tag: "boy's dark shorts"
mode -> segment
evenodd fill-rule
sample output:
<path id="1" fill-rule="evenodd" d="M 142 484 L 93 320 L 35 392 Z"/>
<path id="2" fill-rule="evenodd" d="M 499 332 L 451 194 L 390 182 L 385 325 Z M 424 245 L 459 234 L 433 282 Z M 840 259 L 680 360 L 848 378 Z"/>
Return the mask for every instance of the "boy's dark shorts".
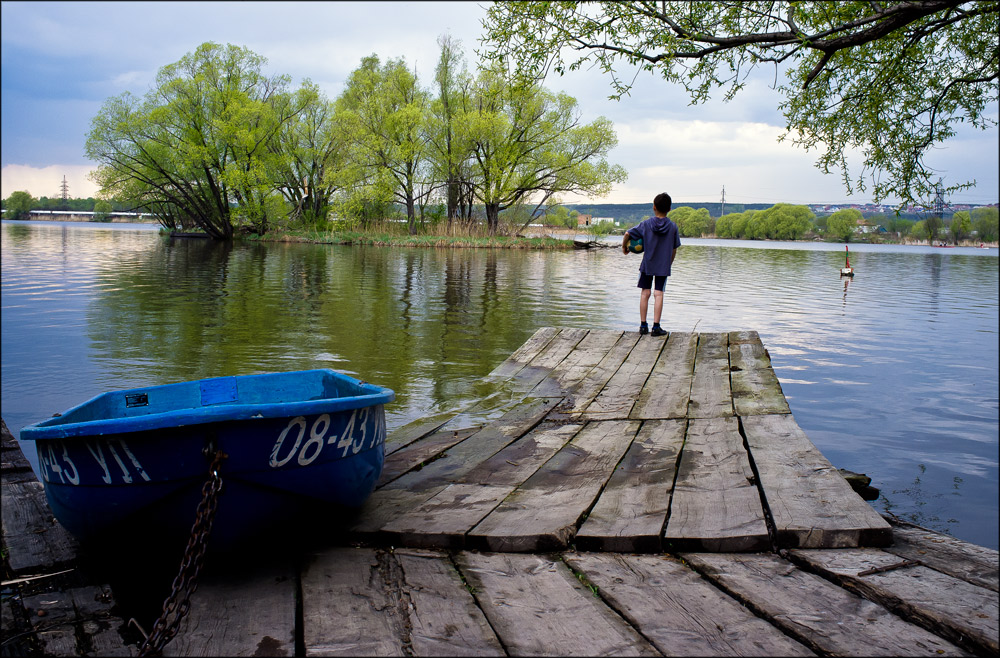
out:
<path id="1" fill-rule="evenodd" d="M 654 286 L 657 291 L 663 291 L 668 276 L 650 275 L 640 272 L 639 278 L 637 286 L 642 289 L 649 289 Z"/>

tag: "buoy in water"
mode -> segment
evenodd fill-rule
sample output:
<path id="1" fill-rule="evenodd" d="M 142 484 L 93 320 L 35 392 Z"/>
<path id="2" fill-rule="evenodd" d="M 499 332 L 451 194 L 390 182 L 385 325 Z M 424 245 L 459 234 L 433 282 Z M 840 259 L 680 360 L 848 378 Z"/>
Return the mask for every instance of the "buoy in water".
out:
<path id="1" fill-rule="evenodd" d="M 849 250 L 847 245 L 845 245 L 846 258 L 846 262 L 845 267 L 841 268 L 840 273 L 841 277 L 846 276 L 853 277 L 854 273 L 853 269 L 850 264 L 849 257 Z"/>

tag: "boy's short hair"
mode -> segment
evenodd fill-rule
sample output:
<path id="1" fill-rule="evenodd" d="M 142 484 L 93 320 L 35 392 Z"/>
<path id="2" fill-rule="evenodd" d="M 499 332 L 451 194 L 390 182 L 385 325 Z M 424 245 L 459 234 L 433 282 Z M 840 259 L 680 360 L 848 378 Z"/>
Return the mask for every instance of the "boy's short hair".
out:
<path id="1" fill-rule="evenodd" d="M 667 193 L 660 193 L 654 198 L 653 205 L 656 210 L 662 213 L 668 213 L 671 209 L 672 199 Z"/>

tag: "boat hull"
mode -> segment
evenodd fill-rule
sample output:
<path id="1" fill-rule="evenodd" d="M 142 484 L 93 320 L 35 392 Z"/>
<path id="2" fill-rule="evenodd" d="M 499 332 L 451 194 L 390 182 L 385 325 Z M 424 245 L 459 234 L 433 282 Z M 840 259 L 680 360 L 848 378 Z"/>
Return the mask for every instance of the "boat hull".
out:
<path id="1" fill-rule="evenodd" d="M 383 403 L 392 399 L 392 392 L 328 371 L 309 371 L 311 382 L 282 388 L 289 378 L 263 375 L 188 383 L 208 392 L 211 422 L 188 422 L 171 425 L 168 418 L 149 419 L 154 416 L 197 418 L 188 405 L 169 404 L 173 409 L 154 408 L 122 424 L 116 408 L 102 418 L 80 421 L 95 412 L 80 412 L 87 404 L 108 407 L 106 396 L 136 400 L 163 398 L 158 387 L 105 394 L 66 413 L 71 422 L 46 421 L 22 430 L 22 438 L 37 442 L 40 473 L 53 513 L 66 528 L 84 541 L 106 539 L 140 526 L 154 527 L 183 538 L 190 531 L 205 482 L 209 479 L 211 459 L 220 449 L 225 455 L 217 472 L 224 485 L 219 497 L 212 543 L 227 546 L 319 505 L 358 508 L 372 492 L 384 463 L 385 419 Z M 236 389 L 233 401 L 218 403 L 212 396 L 221 383 Z M 220 408 L 228 403 L 231 419 L 220 419 Z M 127 429 L 130 425 L 155 426 L 133 431 L 101 431 Z M 183 399 L 190 391 L 172 391 Z M 267 381 L 250 381 L 254 378 L 273 377 Z M 266 394 L 253 394 L 255 385 Z M 349 394 L 328 397 L 332 391 Z M 247 393 L 240 399 L 240 384 Z M 314 399 L 295 400 L 306 395 Z"/>

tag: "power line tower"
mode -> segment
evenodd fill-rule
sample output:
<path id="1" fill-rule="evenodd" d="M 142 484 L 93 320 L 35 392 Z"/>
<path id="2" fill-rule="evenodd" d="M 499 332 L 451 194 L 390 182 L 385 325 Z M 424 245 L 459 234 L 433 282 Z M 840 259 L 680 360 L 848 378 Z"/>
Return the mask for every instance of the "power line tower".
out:
<path id="1" fill-rule="evenodd" d="M 725 215 L 725 190 L 724 186 L 723 186 L 721 194 L 721 206 L 720 217 Z"/>
<path id="2" fill-rule="evenodd" d="M 68 202 L 69 198 L 69 187 L 65 175 L 60 186 L 61 194 L 61 199 L 64 205 Z"/>
<path id="3" fill-rule="evenodd" d="M 933 211 L 935 216 L 939 219 L 943 219 L 944 210 L 946 205 L 944 198 L 944 192 L 941 178 L 939 178 L 935 187 L 935 196 L 933 204 Z"/>

